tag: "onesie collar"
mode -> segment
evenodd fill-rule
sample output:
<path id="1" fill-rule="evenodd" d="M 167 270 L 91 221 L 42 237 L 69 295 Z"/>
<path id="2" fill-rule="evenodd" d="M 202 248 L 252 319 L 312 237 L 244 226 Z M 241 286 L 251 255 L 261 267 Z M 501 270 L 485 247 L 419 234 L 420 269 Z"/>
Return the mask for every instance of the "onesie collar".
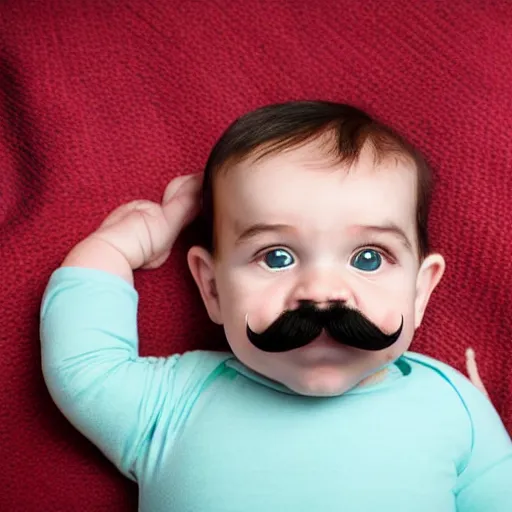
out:
<path id="1" fill-rule="evenodd" d="M 284 385 L 278 382 L 268 378 L 256 372 L 245 365 L 235 357 L 233 357 L 225 361 L 225 365 L 247 378 L 257 383 L 280 392 L 292 395 L 303 396 L 298 393 L 290 389 Z M 395 381 L 407 375 L 408 371 L 404 371 L 402 357 L 399 357 L 398 360 L 380 367 L 377 371 L 386 368 L 388 371 L 383 380 L 376 383 L 363 386 L 357 386 L 345 392 L 344 395 L 365 393 L 370 392 L 386 387 Z"/>

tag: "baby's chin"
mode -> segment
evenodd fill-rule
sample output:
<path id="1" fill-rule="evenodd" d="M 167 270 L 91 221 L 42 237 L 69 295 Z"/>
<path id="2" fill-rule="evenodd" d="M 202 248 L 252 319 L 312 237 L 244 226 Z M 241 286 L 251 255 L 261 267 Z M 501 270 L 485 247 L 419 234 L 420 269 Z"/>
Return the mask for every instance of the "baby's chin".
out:
<path id="1" fill-rule="evenodd" d="M 341 395 L 358 385 L 365 376 L 350 375 L 349 372 L 330 366 L 322 366 L 308 369 L 302 368 L 296 372 L 288 382 L 281 382 L 293 391 L 302 395 L 320 397 L 331 397 Z"/>
<path id="2" fill-rule="evenodd" d="M 384 379 L 387 374 L 387 362 L 375 357 L 375 354 L 344 347 L 335 354 L 329 354 L 330 358 L 325 354 L 311 352 L 307 354 L 303 354 L 281 366 L 275 365 L 271 369 L 275 374 L 274 379 L 279 381 L 293 391 L 306 396 L 329 397 L 341 395 L 354 388 L 377 383 Z"/>
<path id="3" fill-rule="evenodd" d="M 386 376 L 380 370 L 390 362 L 392 351 L 387 351 L 380 353 L 365 351 L 343 345 L 322 336 L 310 344 L 301 348 L 281 353 L 267 353 L 259 350 L 247 343 L 232 348 L 234 353 L 245 365 L 264 376 L 285 386 L 296 393 L 306 396 L 319 397 L 330 397 L 339 396 L 356 387 L 377 382 Z M 236 347 L 243 350 L 235 351 Z"/>

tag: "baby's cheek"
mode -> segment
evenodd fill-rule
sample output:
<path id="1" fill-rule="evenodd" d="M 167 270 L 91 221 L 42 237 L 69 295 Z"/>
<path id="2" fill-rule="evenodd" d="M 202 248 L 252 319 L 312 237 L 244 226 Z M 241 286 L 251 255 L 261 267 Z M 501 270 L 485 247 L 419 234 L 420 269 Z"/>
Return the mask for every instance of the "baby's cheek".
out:
<path id="1" fill-rule="evenodd" d="M 400 328 L 402 317 L 405 314 L 399 311 L 394 310 L 384 313 L 380 326 L 379 326 L 383 332 L 390 334 L 396 332 Z M 405 317 L 404 320 L 405 323 Z"/>
<path id="2" fill-rule="evenodd" d="M 398 340 L 387 350 L 385 355 L 388 361 L 392 361 L 395 360 L 407 350 L 408 350 L 414 335 L 414 328 L 411 322 L 411 315 L 407 308 L 402 311 L 397 309 L 386 313 L 383 318 L 382 323 L 380 326 L 383 331 L 387 333 L 395 333 L 399 328 L 403 316 L 403 326 Z"/>
<path id="3" fill-rule="evenodd" d="M 389 334 L 396 332 L 400 326 L 402 315 L 406 316 L 399 308 L 383 301 L 379 302 L 373 301 L 366 301 L 366 303 L 360 305 L 358 309 L 373 323 L 383 332 Z"/>
<path id="4" fill-rule="evenodd" d="M 265 329 L 283 313 L 286 295 L 285 290 L 282 290 L 275 286 L 268 286 L 266 283 L 249 282 L 237 283 L 238 288 L 236 294 L 233 295 L 233 302 L 234 314 L 245 327 L 245 318 L 248 317 L 249 324 L 252 329 L 258 332 Z"/>
<path id="5" fill-rule="evenodd" d="M 261 296 L 256 300 L 247 301 L 246 305 L 246 309 L 243 315 L 248 315 L 249 323 L 252 329 L 258 332 L 264 330 L 282 314 L 284 310 L 282 303 L 278 298 L 269 296 L 270 297 L 265 297 Z"/>

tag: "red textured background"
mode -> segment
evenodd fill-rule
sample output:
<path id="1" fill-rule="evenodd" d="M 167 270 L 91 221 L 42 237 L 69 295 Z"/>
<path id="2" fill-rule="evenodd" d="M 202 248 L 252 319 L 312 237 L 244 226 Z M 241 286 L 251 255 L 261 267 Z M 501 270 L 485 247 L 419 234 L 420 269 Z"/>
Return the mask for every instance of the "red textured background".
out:
<path id="1" fill-rule="evenodd" d="M 512 91 L 512 9 L 508 1 L 315 0 L 262 1 L 78 0 L 4 0 L 0 7 L 0 262 L 0 511 L 137 511 L 137 487 L 122 478 L 96 449 L 71 428 L 50 400 L 41 375 L 38 333 L 39 302 L 48 278 L 74 243 L 94 229 L 111 208 L 134 198 L 159 199 L 166 182 L 176 175 L 201 169 L 214 142 L 229 122 L 247 110 L 266 103 L 297 98 L 319 98 L 350 102 L 365 108 L 404 133 L 427 154 L 437 173 L 437 187 L 431 220 L 432 243 L 447 256 L 448 271 L 433 300 L 414 348 L 463 369 L 465 348 L 471 344 L 476 350 L 482 375 L 509 431 L 512 427 L 512 306 L 509 298 L 512 285 Z M 143 353 L 159 354 L 196 347 L 222 348 L 221 333 L 209 324 L 186 267 L 184 239 L 164 269 L 136 275 L 141 298 L 140 329 Z"/>

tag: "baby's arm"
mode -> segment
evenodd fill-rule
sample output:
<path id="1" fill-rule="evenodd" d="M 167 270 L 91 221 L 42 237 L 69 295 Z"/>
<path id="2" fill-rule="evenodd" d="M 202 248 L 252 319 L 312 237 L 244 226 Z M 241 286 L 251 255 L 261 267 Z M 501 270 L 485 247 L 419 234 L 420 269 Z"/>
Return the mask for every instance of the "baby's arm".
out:
<path id="1" fill-rule="evenodd" d="M 195 215 L 200 181 L 198 176 L 178 178 L 168 185 L 162 205 L 145 201 L 140 201 L 123 206 L 114 211 L 97 230 L 74 248 L 51 278 L 44 297 L 41 314 L 42 363 L 45 380 L 55 402 L 70 421 L 102 450 L 128 477 L 136 478 L 134 464 L 151 437 L 155 423 L 165 401 L 179 385 L 175 371 L 180 356 L 165 358 L 138 358 L 137 320 L 137 294 L 133 286 L 133 270 L 137 268 L 156 268 L 165 261 L 175 240 L 183 226 Z"/>
<path id="2" fill-rule="evenodd" d="M 512 442 L 500 418 L 485 393 L 476 389 L 465 379 L 461 376 L 456 375 L 454 379 L 469 416 L 472 433 L 472 443 L 467 465 L 459 477 L 456 493 L 457 499 L 457 512 L 509 512 L 512 508 Z"/>

